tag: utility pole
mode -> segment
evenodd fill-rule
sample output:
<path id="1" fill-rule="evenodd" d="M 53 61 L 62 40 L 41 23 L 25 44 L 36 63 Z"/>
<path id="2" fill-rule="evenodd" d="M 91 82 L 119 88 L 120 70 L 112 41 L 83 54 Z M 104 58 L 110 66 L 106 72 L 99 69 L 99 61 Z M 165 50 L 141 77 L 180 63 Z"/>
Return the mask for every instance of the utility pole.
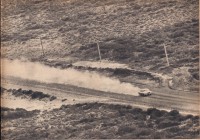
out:
<path id="1" fill-rule="evenodd" d="M 100 49 L 98 41 L 97 44 L 99 54 L 100 62 L 101 60 L 101 56 Z"/>
<path id="2" fill-rule="evenodd" d="M 164 47 L 166 57 L 167 65 L 170 66 L 169 63 L 168 56 L 165 44 Z"/>
<path id="3" fill-rule="evenodd" d="M 42 49 L 43 57 L 45 56 L 44 50 L 41 38 L 40 37 L 40 41 Z"/>

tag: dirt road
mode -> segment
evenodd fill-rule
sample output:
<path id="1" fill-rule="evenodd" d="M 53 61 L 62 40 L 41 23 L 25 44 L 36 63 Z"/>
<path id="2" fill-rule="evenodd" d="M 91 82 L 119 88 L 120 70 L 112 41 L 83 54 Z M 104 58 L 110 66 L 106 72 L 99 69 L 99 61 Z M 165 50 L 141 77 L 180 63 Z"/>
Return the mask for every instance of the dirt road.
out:
<path id="1" fill-rule="evenodd" d="M 104 101 L 113 103 L 119 103 L 128 104 L 134 106 L 138 106 L 145 109 L 146 108 L 153 107 L 161 109 L 169 110 L 174 109 L 178 110 L 182 113 L 186 114 L 190 113 L 191 114 L 199 114 L 199 94 L 197 93 L 175 92 L 173 91 L 165 93 L 165 91 L 161 92 L 158 90 L 153 91 L 153 92 L 152 96 L 146 97 L 134 96 L 130 95 L 122 94 L 107 92 L 100 91 L 78 87 L 70 85 L 56 84 L 50 84 L 38 82 L 37 81 L 23 80 L 18 78 L 10 77 L 4 77 L 1 84 L 10 88 L 18 88 L 29 89 L 46 92 L 46 93 L 51 94 L 55 96 L 59 96 L 62 98 L 67 97 L 72 95 L 76 98 L 80 98 L 94 97 L 98 100 L 99 99 L 105 99 Z"/>

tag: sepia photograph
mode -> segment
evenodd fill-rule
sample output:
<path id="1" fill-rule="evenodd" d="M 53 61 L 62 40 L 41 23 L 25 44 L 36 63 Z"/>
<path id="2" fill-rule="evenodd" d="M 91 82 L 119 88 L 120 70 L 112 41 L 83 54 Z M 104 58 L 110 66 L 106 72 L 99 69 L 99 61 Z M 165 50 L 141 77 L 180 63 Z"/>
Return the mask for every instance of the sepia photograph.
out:
<path id="1" fill-rule="evenodd" d="M 1 109 L 1 140 L 55 140 L 78 139 L 200 139 L 200 117 L 199 66 L 199 0 L 1 0 Z"/>

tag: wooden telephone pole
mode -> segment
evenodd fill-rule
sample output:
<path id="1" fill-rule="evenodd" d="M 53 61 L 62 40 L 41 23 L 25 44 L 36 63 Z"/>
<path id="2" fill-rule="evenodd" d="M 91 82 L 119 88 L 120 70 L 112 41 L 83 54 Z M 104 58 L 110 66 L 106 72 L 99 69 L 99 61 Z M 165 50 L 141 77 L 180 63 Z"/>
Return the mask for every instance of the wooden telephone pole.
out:
<path id="1" fill-rule="evenodd" d="M 45 56 L 44 50 L 41 38 L 40 37 L 40 42 L 41 44 L 43 57 Z"/>
<path id="2" fill-rule="evenodd" d="M 101 63 L 101 55 L 99 43 L 97 40 L 97 42 L 95 41 L 97 45 L 98 51 L 100 61 Z M 91 42 L 91 38 L 89 41 L 89 45 Z"/>
<path id="3" fill-rule="evenodd" d="M 99 54 L 100 62 L 101 60 L 101 56 L 100 49 L 98 41 L 97 44 Z"/>
<path id="4" fill-rule="evenodd" d="M 165 44 L 164 47 L 166 57 L 167 65 L 170 66 L 168 58 L 167 50 Z"/>

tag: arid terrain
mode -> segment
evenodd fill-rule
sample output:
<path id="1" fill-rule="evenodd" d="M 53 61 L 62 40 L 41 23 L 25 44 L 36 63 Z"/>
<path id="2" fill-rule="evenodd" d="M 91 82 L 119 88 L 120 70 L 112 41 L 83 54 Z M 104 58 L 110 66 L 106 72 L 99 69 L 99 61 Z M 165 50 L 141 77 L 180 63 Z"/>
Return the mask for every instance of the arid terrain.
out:
<path id="1" fill-rule="evenodd" d="M 21 100 L 20 104 L 24 107 L 26 106 L 28 110 L 21 108 L 17 108 L 13 109 L 5 107 L 1 107 L 1 118 L 2 116 L 1 135 L 1 139 L 15 139 L 19 140 L 32 139 L 75 139 L 73 138 L 90 139 L 94 138 L 97 139 L 111 139 L 116 138 L 120 139 L 135 138 L 156 138 L 154 139 L 163 138 L 199 138 L 199 116 L 195 115 L 180 114 L 178 110 L 165 111 L 167 110 L 160 110 L 153 108 L 142 109 L 128 105 L 122 105 L 123 101 L 118 100 L 118 104 L 116 104 L 116 100 L 110 99 L 106 101 L 101 100 L 101 98 L 96 98 L 97 103 L 93 97 L 93 100 L 86 103 L 83 102 L 77 97 L 88 98 L 87 95 L 74 93 L 75 94 L 65 93 L 65 99 L 61 96 L 61 92 L 57 93 L 58 97 L 52 96 L 43 92 L 37 95 L 38 91 L 18 89 L 9 89 L 1 88 L 1 96 L 4 96 L 4 99 L 10 99 L 10 101 L 13 101 L 11 97 L 13 96 L 18 97 L 13 99 Z M 40 102 L 35 106 L 29 106 L 23 103 L 23 99 L 28 99 L 31 104 L 36 100 Z M 53 105 L 60 104 L 64 104 L 60 107 Z M 50 102 L 51 105 L 44 105 Z M 72 100 L 71 96 L 76 96 Z M 45 108 L 40 108 L 39 106 L 43 106 Z M 99 101 L 103 102 L 105 103 L 99 103 Z M 75 104 L 71 102 L 76 102 Z"/>
<path id="2" fill-rule="evenodd" d="M 25 58 L 32 61 L 38 61 L 51 64 L 64 66 L 81 60 L 90 61 L 99 60 L 96 42 L 99 42 L 101 51 L 102 59 L 126 64 L 130 67 L 136 70 L 164 73 L 174 77 L 175 88 L 183 88 L 193 90 L 198 90 L 199 70 L 198 66 L 199 58 L 199 31 L 198 0 L 169 0 L 165 1 L 155 0 L 121 0 L 117 1 L 111 0 L 59 0 L 55 2 L 50 2 L 47 0 L 27 0 L 23 2 L 19 0 L 15 7 L 13 1 L 6 0 L 2 0 L 2 22 L 1 35 L 2 57 L 14 59 L 21 59 Z M 167 48 L 170 66 L 167 68 L 164 50 L 164 44 Z M 41 40 L 44 48 L 44 58 L 41 47 Z M 132 76 L 130 73 L 128 76 Z"/>
<path id="3" fill-rule="evenodd" d="M 45 139 L 113 139 L 156 138 L 180 138 L 185 139 L 200 138 L 199 116 L 200 112 L 199 77 L 199 0 L 59 0 L 55 1 L 49 0 L 1 0 L 1 133 L 1 139 L 16 139 L 20 140 Z M 137 94 L 143 87 L 152 91 L 152 96 L 142 97 Z M 164 46 L 168 52 L 169 66 L 167 64 Z M 98 45 L 100 49 L 101 62 L 99 56 Z"/>
<path id="4" fill-rule="evenodd" d="M 33 139 L 38 139 L 38 140 L 47 138 L 48 139 L 71 139 L 75 138 L 90 139 L 98 138 L 99 139 L 111 139 L 116 138 L 120 139 L 135 138 L 192 138 L 198 138 L 197 136 L 199 133 L 199 117 L 190 115 L 184 116 L 180 115 L 177 111 L 173 111 L 167 112 L 158 110 L 154 108 L 150 108 L 146 112 L 139 108 L 132 108 L 131 106 L 115 105 L 106 104 L 100 103 L 84 103 L 86 104 L 67 105 L 59 108 L 48 111 L 41 112 L 37 110 L 32 111 L 28 111 L 21 109 L 15 109 L 1 108 L 3 115 L 3 120 L 5 117 L 5 123 L 6 123 L 2 129 L 2 139 L 14 139 L 18 140 Z"/>

